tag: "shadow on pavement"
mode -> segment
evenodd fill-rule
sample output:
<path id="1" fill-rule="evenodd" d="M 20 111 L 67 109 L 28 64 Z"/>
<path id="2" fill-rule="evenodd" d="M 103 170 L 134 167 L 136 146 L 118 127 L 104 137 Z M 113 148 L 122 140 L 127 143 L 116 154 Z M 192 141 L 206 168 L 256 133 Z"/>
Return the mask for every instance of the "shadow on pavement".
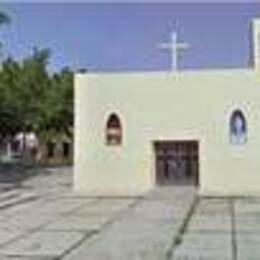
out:
<path id="1" fill-rule="evenodd" d="M 49 175 L 50 173 L 47 168 L 39 165 L 27 165 L 20 162 L 18 163 L 2 163 L 1 161 L 0 166 L 0 183 L 13 184 L 20 184 L 24 181 L 32 177 L 34 177 L 38 175 Z"/>

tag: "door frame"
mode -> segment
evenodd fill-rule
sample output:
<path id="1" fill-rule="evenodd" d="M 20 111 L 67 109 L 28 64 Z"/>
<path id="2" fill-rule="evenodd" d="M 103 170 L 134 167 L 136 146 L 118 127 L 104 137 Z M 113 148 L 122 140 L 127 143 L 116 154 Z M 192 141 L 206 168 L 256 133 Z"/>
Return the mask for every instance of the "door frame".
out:
<path id="1" fill-rule="evenodd" d="M 200 152 L 201 148 L 200 141 L 201 140 L 194 138 L 190 139 L 166 139 L 160 140 L 160 139 L 152 141 L 153 151 L 153 173 L 154 185 L 157 186 L 165 186 L 165 185 L 158 183 L 158 179 L 157 174 L 158 174 L 157 169 L 157 145 L 161 143 L 161 144 L 166 143 L 196 143 L 197 147 L 197 157 L 198 155 L 197 162 L 197 166 L 198 170 L 197 172 L 197 176 L 195 176 L 195 180 L 194 184 L 191 184 L 183 185 L 184 187 L 187 186 L 199 187 L 200 183 L 200 159 L 201 157 Z M 168 187 L 169 186 L 180 187 L 181 185 L 176 184 L 176 185 L 169 183 Z"/>

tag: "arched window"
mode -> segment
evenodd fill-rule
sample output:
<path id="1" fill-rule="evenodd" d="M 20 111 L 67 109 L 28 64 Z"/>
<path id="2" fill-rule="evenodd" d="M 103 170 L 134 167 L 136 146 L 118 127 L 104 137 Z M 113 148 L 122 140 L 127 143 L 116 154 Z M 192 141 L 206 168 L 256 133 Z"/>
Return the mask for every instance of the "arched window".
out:
<path id="1" fill-rule="evenodd" d="M 230 120 L 230 142 L 233 144 L 242 144 L 246 143 L 247 139 L 247 131 L 246 120 L 244 114 L 239 110 L 235 110 L 232 114 Z"/>
<path id="2" fill-rule="evenodd" d="M 119 117 L 115 114 L 114 113 L 110 115 L 107 121 L 106 128 L 106 144 L 109 145 L 120 145 L 122 142 L 122 128 L 121 123 Z"/>

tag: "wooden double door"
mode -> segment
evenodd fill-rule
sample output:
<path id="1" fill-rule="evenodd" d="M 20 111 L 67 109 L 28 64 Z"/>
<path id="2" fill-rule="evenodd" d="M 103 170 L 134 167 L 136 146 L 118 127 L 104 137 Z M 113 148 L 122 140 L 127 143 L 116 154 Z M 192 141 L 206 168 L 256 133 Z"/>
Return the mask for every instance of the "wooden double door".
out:
<path id="1" fill-rule="evenodd" d="M 156 171 L 156 181 L 158 185 L 198 185 L 199 163 L 199 145 L 197 141 L 161 141 L 159 142 L 155 142 Z"/>

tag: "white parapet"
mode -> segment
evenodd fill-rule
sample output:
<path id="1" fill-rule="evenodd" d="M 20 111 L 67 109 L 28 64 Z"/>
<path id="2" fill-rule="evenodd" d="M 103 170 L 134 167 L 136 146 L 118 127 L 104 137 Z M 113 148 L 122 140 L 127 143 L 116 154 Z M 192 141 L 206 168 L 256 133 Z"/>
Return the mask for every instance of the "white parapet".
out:
<path id="1" fill-rule="evenodd" d="M 253 31 L 252 29 L 253 37 L 253 47 L 252 45 L 253 51 L 253 65 L 256 70 L 259 70 L 260 68 L 260 19 L 253 19 Z"/>

